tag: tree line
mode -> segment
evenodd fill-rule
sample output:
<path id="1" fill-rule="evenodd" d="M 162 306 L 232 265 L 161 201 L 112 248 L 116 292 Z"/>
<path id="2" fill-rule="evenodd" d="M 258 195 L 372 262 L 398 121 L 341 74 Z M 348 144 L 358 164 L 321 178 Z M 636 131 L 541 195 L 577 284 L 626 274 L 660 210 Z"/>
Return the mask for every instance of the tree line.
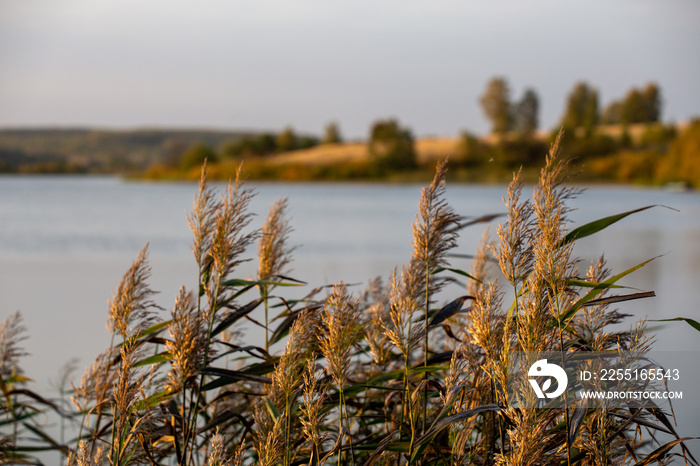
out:
<path id="1" fill-rule="evenodd" d="M 598 90 L 584 81 L 577 82 L 567 96 L 565 108 L 559 126 L 568 129 L 584 128 L 589 133 L 599 124 L 616 125 L 626 125 L 638 123 L 660 122 L 662 106 L 661 90 L 656 83 L 649 83 L 641 88 L 632 87 L 622 99 L 612 101 L 601 110 Z M 538 127 L 539 97 L 532 88 L 527 88 L 520 100 L 512 101 L 509 84 L 504 77 L 494 77 L 488 83 L 479 100 L 483 113 L 490 123 L 492 132 L 498 134 L 514 131 L 519 134 L 531 136 Z"/>

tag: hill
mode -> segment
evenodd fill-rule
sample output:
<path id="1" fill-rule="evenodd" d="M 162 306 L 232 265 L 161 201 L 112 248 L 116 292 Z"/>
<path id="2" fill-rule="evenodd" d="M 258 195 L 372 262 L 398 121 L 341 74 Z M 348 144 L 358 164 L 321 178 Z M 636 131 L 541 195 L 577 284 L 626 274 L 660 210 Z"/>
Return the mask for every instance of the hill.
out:
<path id="1" fill-rule="evenodd" d="M 166 163 L 171 159 L 176 160 L 187 147 L 196 143 L 202 143 L 214 147 L 218 147 L 228 142 L 237 140 L 249 134 L 243 131 L 158 129 L 115 130 L 100 129 L 74 128 L 61 129 L 44 128 L 24 129 L 0 129 L 0 171 L 13 172 L 120 172 L 144 169 L 154 163 Z"/>

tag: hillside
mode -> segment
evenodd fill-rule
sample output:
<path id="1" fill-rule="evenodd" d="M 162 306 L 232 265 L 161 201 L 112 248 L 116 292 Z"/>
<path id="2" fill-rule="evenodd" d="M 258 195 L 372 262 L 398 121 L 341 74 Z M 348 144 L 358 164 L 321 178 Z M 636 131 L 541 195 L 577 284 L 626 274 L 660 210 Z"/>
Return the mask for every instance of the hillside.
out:
<path id="1" fill-rule="evenodd" d="M 249 133 L 238 131 L 155 129 L 113 130 L 77 128 L 63 129 L 37 128 L 39 129 L 0 129 L 0 171 L 101 172 L 121 172 L 127 170 L 142 170 L 154 163 L 166 163 L 171 159 L 175 162 L 186 148 L 195 143 L 203 143 L 216 148 L 228 142 L 237 140 Z"/>

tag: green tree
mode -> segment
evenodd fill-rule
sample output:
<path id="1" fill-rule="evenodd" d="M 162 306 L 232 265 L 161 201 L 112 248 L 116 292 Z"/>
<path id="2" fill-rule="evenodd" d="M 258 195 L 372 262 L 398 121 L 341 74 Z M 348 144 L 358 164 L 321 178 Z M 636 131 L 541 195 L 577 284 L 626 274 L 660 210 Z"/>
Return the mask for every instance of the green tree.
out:
<path id="1" fill-rule="evenodd" d="M 286 127 L 277 137 L 276 141 L 277 151 L 284 152 L 294 150 L 298 148 L 298 139 L 294 131 L 291 127 Z"/>
<path id="2" fill-rule="evenodd" d="M 342 142 L 342 138 L 337 124 L 333 122 L 326 125 L 324 133 L 323 144 L 336 144 Z"/>
<path id="3" fill-rule="evenodd" d="M 511 129 L 513 120 L 512 116 L 510 98 L 510 92 L 508 84 L 504 77 L 495 77 L 490 80 L 484 92 L 481 96 L 479 102 L 486 117 L 491 123 L 492 133 L 502 134 Z"/>
<path id="4" fill-rule="evenodd" d="M 376 121 L 371 128 L 368 148 L 371 155 L 380 169 L 397 170 L 409 170 L 417 167 L 416 155 L 413 137 L 410 130 L 401 127 L 397 121 L 393 119 Z"/>
<path id="5" fill-rule="evenodd" d="M 646 112 L 646 122 L 657 122 L 661 120 L 662 100 L 660 87 L 655 83 L 648 83 L 642 91 L 645 100 Z"/>
<path id="6" fill-rule="evenodd" d="M 571 129 L 582 127 L 589 133 L 594 129 L 597 124 L 599 119 L 598 110 L 598 92 L 593 88 L 584 82 L 578 82 L 574 87 L 568 96 L 565 111 L 562 120 L 562 126 Z"/>
<path id="7" fill-rule="evenodd" d="M 530 136 L 537 130 L 539 123 L 538 119 L 539 105 L 539 99 L 536 93 L 533 89 L 527 89 L 524 94 L 521 100 L 516 104 L 513 112 L 515 129 L 521 134 L 528 136 Z"/>
<path id="8" fill-rule="evenodd" d="M 622 104 L 620 118 L 620 122 L 623 124 L 641 123 L 646 121 L 647 111 L 645 98 L 641 91 L 633 87 L 627 94 Z"/>
<path id="9" fill-rule="evenodd" d="M 604 111 L 602 121 L 607 124 L 619 124 L 650 123 L 660 121 L 662 104 L 661 95 L 661 91 L 657 84 L 653 83 L 649 83 L 643 89 L 631 88 L 622 100 L 614 101 L 609 104 Z"/>
<path id="10" fill-rule="evenodd" d="M 606 106 L 601 117 L 601 122 L 605 124 L 610 125 L 618 124 L 621 122 L 622 106 L 622 102 L 618 101 L 614 101 Z"/>
<path id="11" fill-rule="evenodd" d="M 182 156 L 180 160 L 180 168 L 184 171 L 188 171 L 195 167 L 201 166 L 205 160 L 211 163 L 218 161 L 216 153 L 207 145 L 202 143 L 198 143 L 190 147 Z"/>

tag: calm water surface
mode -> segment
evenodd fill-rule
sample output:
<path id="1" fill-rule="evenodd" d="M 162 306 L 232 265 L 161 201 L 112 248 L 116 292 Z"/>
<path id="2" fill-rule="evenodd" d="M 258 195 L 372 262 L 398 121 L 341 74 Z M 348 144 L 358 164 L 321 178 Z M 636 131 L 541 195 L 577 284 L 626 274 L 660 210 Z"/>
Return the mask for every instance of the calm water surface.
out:
<path id="1" fill-rule="evenodd" d="M 143 245 L 149 244 L 153 288 L 159 291 L 157 303 L 169 310 L 180 286 L 194 287 L 196 270 L 190 249 L 191 239 L 184 212 L 191 209 L 196 185 L 125 182 L 113 177 L 0 177 L 0 318 L 21 309 L 28 332 L 27 349 L 31 354 L 24 362 L 25 372 L 44 388 L 57 374 L 60 366 L 72 357 L 79 357 L 82 368 L 110 342 L 105 328 L 107 304 L 122 275 Z M 336 282 L 362 283 L 378 275 L 386 278 L 393 268 L 407 262 L 411 253 L 411 224 L 415 217 L 421 186 L 415 185 L 350 184 L 253 184 L 257 194 L 252 203 L 256 226 L 261 225 L 271 202 L 288 195 L 294 233 L 290 241 L 301 246 L 295 253 L 292 275 L 314 286 Z M 639 318 L 660 319 L 681 316 L 700 318 L 700 194 L 625 187 L 593 187 L 571 204 L 576 209 L 570 216 L 574 225 L 651 204 L 667 205 L 678 211 L 658 207 L 627 218 L 604 232 L 580 241 L 575 251 L 584 266 L 604 252 L 612 271 L 620 272 L 653 256 L 664 255 L 625 279 L 624 284 L 657 293 L 657 298 L 623 304 L 619 308 Z M 457 213 L 468 216 L 502 212 L 505 186 L 450 185 L 446 194 Z M 685 324 L 662 325 L 655 323 L 657 350 L 700 351 L 700 334 Z M 460 238 L 459 253 L 473 252 L 486 225 L 468 228 Z M 694 414 L 681 422 L 695 435 L 700 434 L 700 403 L 694 404 Z M 254 275 L 257 265 L 251 261 L 237 275 L 247 277 Z M 453 265 L 468 270 L 469 262 L 458 258 Z M 495 237 L 495 223 L 489 226 Z"/>

